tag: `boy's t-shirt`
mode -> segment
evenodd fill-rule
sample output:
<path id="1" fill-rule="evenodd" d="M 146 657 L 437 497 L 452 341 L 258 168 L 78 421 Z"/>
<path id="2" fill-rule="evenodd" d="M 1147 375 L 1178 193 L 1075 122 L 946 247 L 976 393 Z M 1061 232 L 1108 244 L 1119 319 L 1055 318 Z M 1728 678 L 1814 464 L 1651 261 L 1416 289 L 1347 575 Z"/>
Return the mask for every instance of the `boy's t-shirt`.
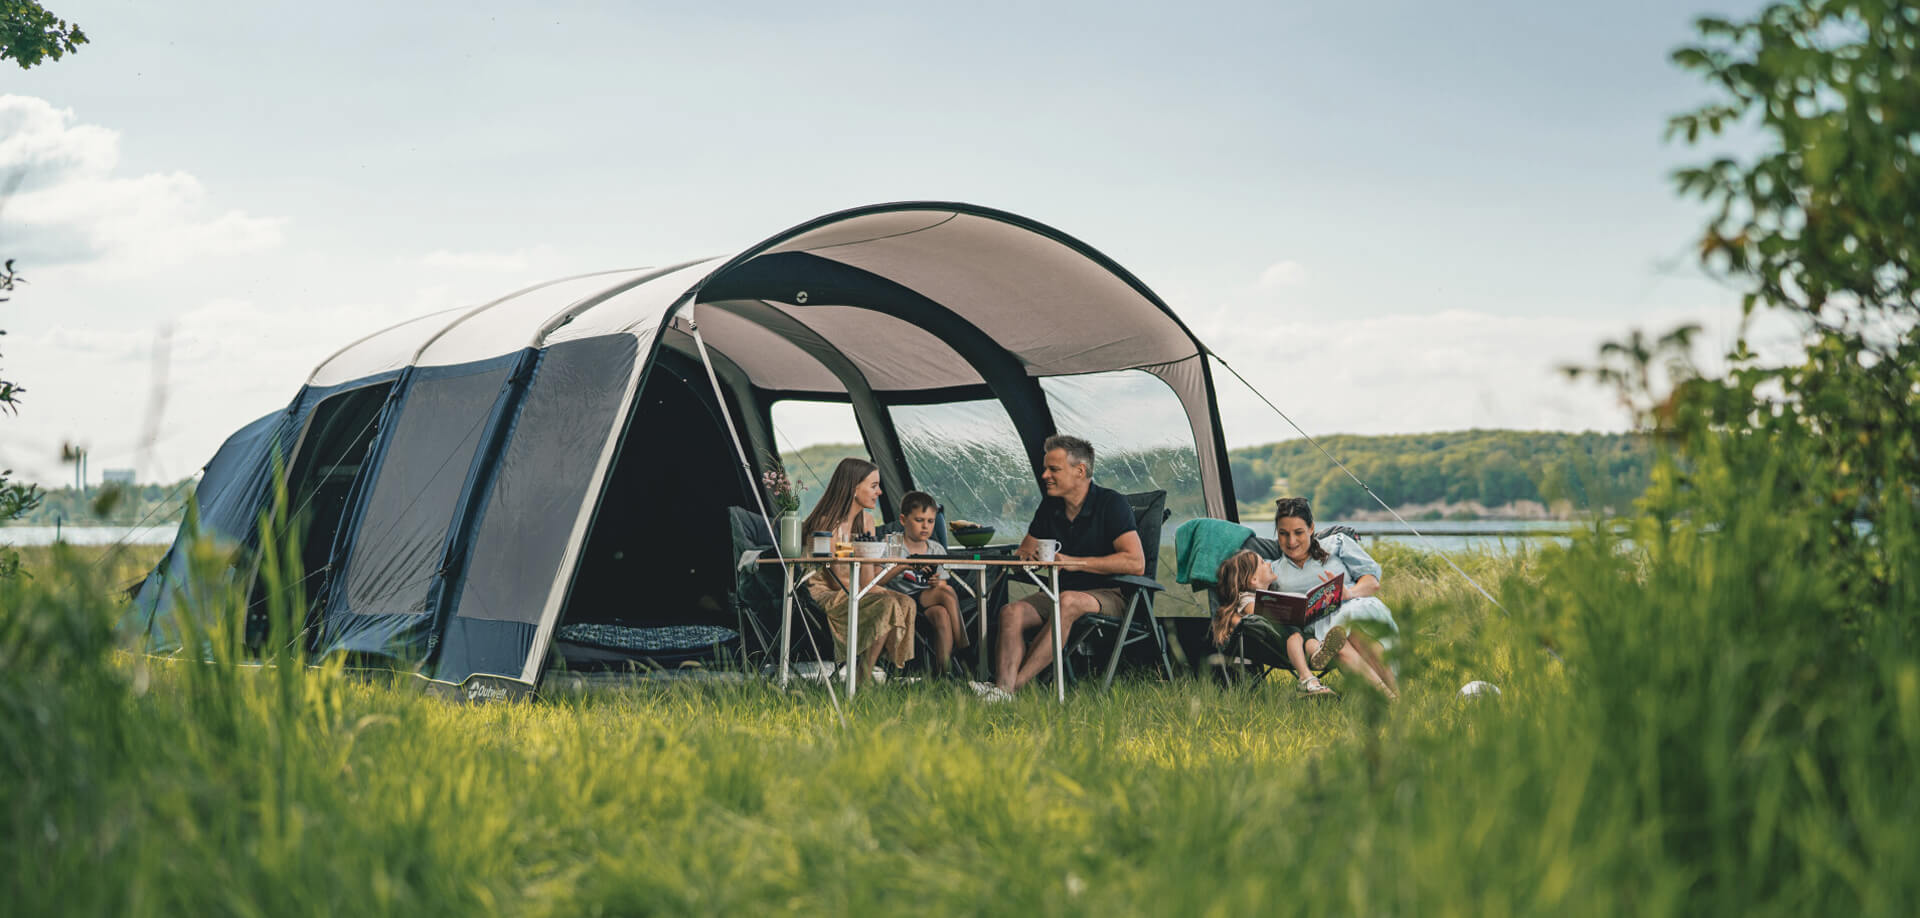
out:
<path id="1" fill-rule="evenodd" d="M 943 565 L 917 565 L 908 567 L 888 584 L 889 588 L 910 595 L 916 595 L 931 587 L 941 578 L 947 576 Z M 948 555 L 945 546 L 935 540 L 928 538 L 925 551 L 918 554 Z"/>

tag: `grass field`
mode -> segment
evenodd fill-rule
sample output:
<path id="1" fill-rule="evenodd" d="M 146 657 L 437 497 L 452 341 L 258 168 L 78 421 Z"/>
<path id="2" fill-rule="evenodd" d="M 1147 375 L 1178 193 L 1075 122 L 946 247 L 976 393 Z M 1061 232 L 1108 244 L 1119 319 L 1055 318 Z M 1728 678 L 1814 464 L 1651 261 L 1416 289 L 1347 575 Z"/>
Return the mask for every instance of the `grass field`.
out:
<path id="1" fill-rule="evenodd" d="M 1462 562 L 1514 611 L 1497 613 L 1432 556 L 1383 548 L 1388 598 L 1406 630 L 1402 700 L 1392 705 L 1349 682 L 1340 702 L 1298 700 L 1285 680 L 1229 690 L 1198 679 L 1076 688 L 1063 708 L 1039 692 L 992 707 L 947 684 L 886 685 L 847 703 L 844 729 L 820 688 L 782 692 L 763 682 L 683 682 L 517 704 L 458 706 L 326 668 L 175 664 L 112 651 L 113 600 L 93 584 L 118 582 L 140 559 L 29 557 L 35 579 L 0 593 L 0 732 L 9 779 L 2 849 L 12 914 L 1033 914 L 1526 914 L 1904 912 L 1915 899 L 1912 764 L 1920 743 L 1920 668 L 1892 661 L 1839 707 L 1770 690 L 1784 667 L 1732 639 L 1724 617 L 1683 609 L 1742 600 L 1730 570 L 1686 595 L 1654 593 L 1665 568 L 1598 544 L 1506 558 L 1470 556 Z M 1672 634 L 1573 607 L 1589 596 L 1645 622 L 1673 616 Z M 1491 678 L 1507 691 L 1495 702 L 1458 699 L 1465 678 Z M 1718 640 L 1744 659 L 1699 654 L 1697 642 Z M 1811 739 L 1851 752 L 1828 756 Z"/>

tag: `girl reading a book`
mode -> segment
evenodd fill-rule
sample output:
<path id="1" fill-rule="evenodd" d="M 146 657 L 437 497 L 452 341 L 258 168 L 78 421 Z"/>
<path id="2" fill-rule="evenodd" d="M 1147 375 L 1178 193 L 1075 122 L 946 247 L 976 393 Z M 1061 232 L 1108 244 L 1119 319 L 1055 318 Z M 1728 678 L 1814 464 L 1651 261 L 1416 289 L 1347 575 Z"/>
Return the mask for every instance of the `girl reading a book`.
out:
<path id="1" fill-rule="evenodd" d="M 1256 613 L 1256 591 L 1272 588 L 1276 579 L 1272 568 L 1257 553 L 1244 549 L 1223 560 L 1216 573 L 1216 591 L 1220 604 L 1212 620 L 1211 634 L 1215 647 L 1223 649 L 1238 638 L 1243 654 L 1264 665 L 1290 667 L 1298 679 L 1299 691 L 1306 695 L 1329 695 L 1334 693 L 1313 674 L 1316 669 L 1325 669 L 1342 650 L 1346 635 L 1344 630 L 1331 633 L 1325 641 L 1306 637 L 1305 628 L 1277 621 Z"/>

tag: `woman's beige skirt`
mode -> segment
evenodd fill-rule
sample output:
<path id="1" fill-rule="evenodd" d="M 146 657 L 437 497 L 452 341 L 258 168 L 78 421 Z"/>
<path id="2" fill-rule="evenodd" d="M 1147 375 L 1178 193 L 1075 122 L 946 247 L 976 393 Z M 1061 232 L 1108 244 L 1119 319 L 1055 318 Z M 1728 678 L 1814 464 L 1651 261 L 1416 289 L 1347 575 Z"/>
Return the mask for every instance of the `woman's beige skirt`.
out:
<path id="1" fill-rule="evenodd" d="M 881 643 L 881 651 L 896 668 L 902 666 L 914 656 L 915 603 L 911 597 L 888 589 L 874 588 L 860 599 L 860 624 L 862 640 L 856 642 L 848 640 L 848 593 L 843 590 L 814 590 L 813 597 L 826 613 L 835 643 L 837 661 L 848 660 L 848 645 L 855 644 L 864 650 L 871 649 L 876 642 Z"/>

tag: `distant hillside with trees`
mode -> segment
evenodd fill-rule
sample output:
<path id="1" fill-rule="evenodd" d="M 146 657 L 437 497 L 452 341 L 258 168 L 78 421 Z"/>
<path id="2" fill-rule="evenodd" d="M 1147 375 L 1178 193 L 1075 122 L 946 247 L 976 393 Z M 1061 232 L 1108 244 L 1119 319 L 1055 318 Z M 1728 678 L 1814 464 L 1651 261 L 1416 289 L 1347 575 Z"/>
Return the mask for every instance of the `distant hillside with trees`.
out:
<path id="1" fill-rule="evenodd" d="M 1441 433 L 1379 436 L 1335 435 L 1318 441 L 1401 513 L 1426 518 L 1563 518 L 1595 512 L 1619 512 L 1647 489 L 1653 453 L 1646 439 L 1637 435 L 1496 430 L 1473 430 Z M 1230 450 L 1230 466 L 1242 519 L 1266 519 L 1276 496 L 1310 497 L 1322 518 L 1362 518 L 1381 513 L 1365 492 L 1304 439 Z M 1156 479 L 1169 490 L 1169 507 L 1198 505 L 1197 493 L 1189 499 L 1178 492 L 1194 477 L 1179 471 L 1191 465 L 1190 453 L 1185 462 L 1166 456 L 1101 456 L 1102 479 L 1112 482 L 1115 461 L 1129 465 L 1117 486 L 1147 487 Z M 803 509 L 812 507 L 834 465 L 845 455 L 866 455 L 862 446 L 825 443 L 782 455 L 800 492 Z M 917 470 L 916 479 L 930 475 L 938 481 L 917 481 L 945 500 L 960 489 L 951 481 L 957 470 L 943 467 Z M 1030 507 L 1031 491 L 1014 496 L 1017 512 L 1001 512 L 1000 501 L 980 512 L 987 518 L 1022 518 Z M 974 475 L 1000 481 L 1009 477 L 1009 470 L 996 468 Z"/>
<path id="2" fill-rule="evenodd" d="M 1647 489 L 1653 453 L 1645 437 L 1629 434 L 1571 433 L 1501 430 L 1471 430 L 1459 432 L 1384 436 L 1335 435 L 1318 441 L 1398 511 L 1427 517 L 1564 517 L 1592 512 L 1619 512 Z M 1276 496 L 1306 496 L 1314 502 L 1317 514 L 1327 518 L 1360 518 L 1379 510 L 1367 494 L 1309 442 L 1303 439 L 1231 450 L 1230 464 L 1243 517 L 1262 518 Z"/>

